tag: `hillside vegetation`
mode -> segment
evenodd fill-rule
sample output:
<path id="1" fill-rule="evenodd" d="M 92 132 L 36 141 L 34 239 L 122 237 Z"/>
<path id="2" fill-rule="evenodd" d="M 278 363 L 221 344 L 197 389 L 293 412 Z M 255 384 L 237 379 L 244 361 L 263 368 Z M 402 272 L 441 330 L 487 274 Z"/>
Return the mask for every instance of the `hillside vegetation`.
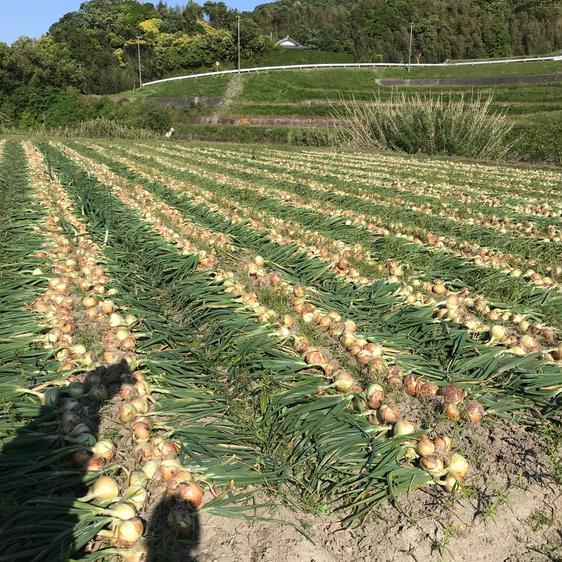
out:
<path id="1" fill-rule="evenodd" d="M 83 110 L 64 112 L 62 100 L 68 89 L 83 94 L 105 95 L 130 90 L 138 84 L 137 49 L 141 51 L 143 81 L 206 70 L 232 68 L 237 60 L 236 40 L 237 16 L 241 16 L 241 53 L 245 66 L 287 63 L 355 61 L 401 61 L 407 59 L 409 34 L 408 23 L 413 22 L 413 59 L 422 62 L 440 62 L 450 58 L 476 58 L 534 54 L 561 50 L 562 44 L 560 1 L 541 0 L 531 3 L 521 0 L 433 0 L 415 3 L 402 0 L 303 0 L 296 2 L 282 0 L 258 6 L 253 12 L 238 13 L 221 2 L 206 1 L 202 6 L 191 1 L 182 6 L 174 7 L 163 2 L 139 2 L 135 0 L 90 0 L 81 4 L 79 10 L 66 14 L 38 39 L 20 38 L 11 45 L 0 44 L 0 124 L 18 127 L 58 126 L 84 120 Z M 274 48 L 275 40 L 288 34 L 307 45 L 310 51 L 288 52 Z M 87 109 L 87 118 L 96 117 L 96 110 Z"/>

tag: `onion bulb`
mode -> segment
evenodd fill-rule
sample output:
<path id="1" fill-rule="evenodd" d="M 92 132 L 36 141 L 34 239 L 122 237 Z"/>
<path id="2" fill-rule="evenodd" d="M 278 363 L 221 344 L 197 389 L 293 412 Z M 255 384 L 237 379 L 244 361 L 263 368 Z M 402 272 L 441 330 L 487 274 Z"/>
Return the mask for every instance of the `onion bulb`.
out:
<path id="1" fill-rule="evenodd" d="M 434 455 L 430 455 L 428 456 L 422 457 L 420 463 L 423 468 L 432 474 L 437 474 L 443 471 L 443 464 L 442 460 L 438 457 Z"/>
<path id="2" fill-rule="evenodd" d="M 143 487 L 147 485 L 148 479 L 147 475 L 142 471 L 134 471 L 130 473 L 129 482 L 129 486 L 139 486 Z"/>
<path id="3" fill-rule="evenodd" d="M 143 465 L 142 470 L 145 474 L 149 480 L 151 480 L 159 469 L 159 465 L 160 465 L 159 461 L 153 460 L 149 460 Z"/>
<path id="4" fill-rule="evenodd" d="M 344 332 L 341 337 L 340 340 L 341 344 L 347 349 L 350 350 L 355 344 L 356 346 L 356 336 L 353 334 L 349 332 Z"/>
<path id="5" fill-rule="evenodd" d="M 112 313 L 114 309 L 114 305 L 113 301 L 109 300 L 103 300 L 101 304 L 101 308 L 103 313 L 108 315 Z"/>
<path id="6" fill-rule="evenodd" d="M 306 362 L 310 365 L 321 365 L 325 364 L 326 360 L 324 356 L 321 352 L 316 349 L 311 349 L 306 353 L 305 358 Z"/>
<path id="7" fill-rule="evenodd" d="M 88 452 L 84 448 L 79 450 L 75 451 L 69 456 L 70 465 L 74 468 L 81 468 L 85 466 L 89 461 L 91 457 Z"/>
<path id="8" fill-rule="evenodd" d="M 137 485 L 129 486 L 125 491 L 123 495 L 124 499 L 128 502 L 132 504 L 137 510 L 141 510 L 146 502 L 147 496 L 147 491 L 144 487 Z"/>
<path id="9" fill-rule="evenodd" d="M 460 453 L 456 453 L 451 456 L 447 468 L 447 472 L 453 476 L 458 480 L 461 481 L 465 478 L 468 472 L 469 466 L 467 461 Z"/>
<path id="10" fill-rule="evenodd" d="M 370 384 L 366 390 L 366 395 L 369 400 L 383 401 L 384 397 L 384 390 L 382 386 L 378 384 Z"/>
<path id="11" fill-rule="evenodd" d="M 134 418 L 137 413 L 137 411 L 133 405 L 129 403 L 124 403 L 126 404 L 122 404 L 119 410 L 119 417 L 121 422 L 126 423 L 130 422 Z"/>
<path id="12" fill-rule="evenodd" d="M 149 424 L 143 421 L 135 421 L 132 426 L 131 431 L 132 429 L 133 438 L 137 441 L 143 441 L 149 438 L 151 433 Z"/>
<path id="13" fill-rule="evenodd" d="M 125 321 L 122 316 L 118 313 L 111 313 L 109 319 L 110 326 L 113 328 L 125 325 Z"/>
<path id="14" fill-rule="evenodd" d="M 444 407 L 444 413 L 449 420 L 454 421 L 458 421 L 460 418 L 460 413 L 456 405 L 451 403 L 446 403 Z"/>
<path id="15" fill-rule="evenodd" d="M 462 401 L 464 397 L 464 393 L 459 387 L 449 384 L 441 389 L 440 394 L 442 395 L 445 402 L 456 405 Z"/>
<path id="16" fill-rule="evenodd" d="M 308 339 L 304 337 L 298 337 L 295 341 L 293 345 L 293 347 L 297 353 L 304 353 L 309 349 L 310 345 L 310 343 Z"/>
<path id="17" fill-rule="evenodd" d="M 193 482 L 187 482 L 179 485 L 177 489 L 177 496 L 183 500 L 191 505 L 192 507 L 197 508 L 202 504 L 204 495 L 204 491 L 200 486 Z"/>
<path id="18" fill-rule="evenodd" d="M 130 503 L 121 502 L 112 506 L 110 512 L 112 516 L 118 519 L 123 520 L 128 520 L 133 519 L 136 515 L 136 510 Z"/>
<path id="19" fill-rule="evenodd" d="M 299 284 L 298 284 L 293 287 L 293 292 L 294 296 L 299 297 L 303 297 L 305 294 L 305 288 L 303 285 Z"/>
<path id="20" fill-rule="evenodd" d="M 403 436 L 412 434 L 416 432 L 415 426 L 410 422 L 406 420 L 402 420 L 397 422 L 394 426 L 393 432 L 394 436 Z"/>
<path id="21" fill-rule="evenodd" d="M 117 449 L 115 445 L 111 441 L 107 440 L 101 440 L 94 444 L 91 450 L 95 457 L 101 458 L 105 461 L 109 461 L 113 459 L 116 453 Z"/>
<path id="22" fill-rule="evenodd" d="M 393 410 L 389 405 L 384 404 L 378 409 L 378 414 L 382 422 L 386 424 L 392 424 L 396 423 L 398 419 L 398 415 L 395 410 Z"/>
<path id="23" fill-rule="evenodd" d="M 176 456 L 179 451 L 179 447 L 175 442 L 163 441 L 159 447 L 161 452 L 164 459 L 172 459 Z"/>
<path id="24" fill-rule="evenodd" d="M 440 438 L 442 437 L 436 437 L 433 441 L 435 448 L 437 454 L 443 455 L 451 449 L 452 443 L 449 437 Z"/>
<path id="25" fill-rule="evenodd" d="M 177 459 L 166 459 L 161 462 L 159 468 L 161 476 L 164 481 L 168 481 L 173 478 L 174 475 L 181 467 Z"/>
<path id="26" fill-rule="evenodd" d="M 466 402 L 465 406 L 466 412 L 470 420 L 474 423 L 479 423 L 483 417 L 484 411 L 482 405 L 478 401 L 474 400 L 469 400 L 471 401 Z"/>
<path id="27" fill-rule="evenodd" d="M 411 396 L 416 396 L 418 393 L 419 379 L 414 375 L 406 375 L 403 380 L 404 387 L 407 394 Z"/>
<path id="28" fill-rule="evenodd" d="M 85 308 L 92 308 L 96 306 L 97 302 L 97 301 L 94 297 L 90 296 L 87 296 L 83 298 L 82 303 Z"/>
<path id="29" fill-rule="evenodd" d="M 86 474 L 90 474 L 94 472 L 99 472 L 103 470 L 104 461 L 100 458 L 94 457 L 89 459 L 86 466 Z"/>
<path id="30" fill-rule="evenodd" d="M 89 494 L 82 499 L 82 501 L 89 501 L 92 499 L 103 501 L 112 501 L 119 497 L 119 488 L 117 482 L 112 478 L 108 476 L 103 476 L 98 478 L 91 487 Z"/>
<path id="31" fill-rule="evenodd" d="M 426 399 L 431 399 L 436 396 L 439 389 L 434 383 L 426 382 L 418 386 L 418 397 Z"/>
<path id="32" fill-rule="evenodd" d="M 505 336 L 506 335 L 506 331 L 504 327 L 500 325 L 494 325 L 490 330 L 491 337 L 490 342 L 490 343 L 497 342 L 501 341 Z"/>
<path id="33" fill-rule="evenodd" d="M 416 452 L 422 457 L 430 456 L 434 454 L 436 449 L 434 444 L 431 440 L 426 438 L 427 439 L 421 439 L 417 444 L 416 448 Z"/>
<path id="34" fill-rule="evenodd" d="M 459 485 L 459 484 L 457 480 L 453 475 L 449 474 L 447 474 L 443 479 L 443 480 L 439 482 L 444 488 L 446 491 L 450 493 L 454 491 Z"/>
<path id="35" fill-rule="evenodd" d="M 339 392 L 348 392 L 352 387 L 355 383 L 354 379 L 350 374 L 342 370 L 336 372 L 333 385 Z"/>
<path id="36" fill-rule="evenodd" d="M 148 404 L 146 398 L 147 397 L 137 397 L 131 401 L 131 405 L 132 405 L 136 412 L 142 413 L 146 413 L 148 410 Z"/>
<path id="37" fill-rule="evenodd" d="M 126 520 L 120 523 L 118 527 L 118 541 L 125 546 L 132 546 L 142 537 L 143 531 L 143 526 L 142 521 L 138 518 L 135 518 Z"/>

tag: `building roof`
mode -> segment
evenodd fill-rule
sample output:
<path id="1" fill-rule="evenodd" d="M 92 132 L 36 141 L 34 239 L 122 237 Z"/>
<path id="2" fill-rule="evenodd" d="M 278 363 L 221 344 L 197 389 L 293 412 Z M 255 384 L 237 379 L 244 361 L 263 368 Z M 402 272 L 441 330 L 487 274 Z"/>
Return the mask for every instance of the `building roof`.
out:
<path id="1" fill-rule="evenodd" d="M 306 49 L 306 47 L 295 40 L 289 36 L 285 36 L 287 37 L 281 39 L 276 42 L 276 45 L 282 47 L 287 48 Z"/>

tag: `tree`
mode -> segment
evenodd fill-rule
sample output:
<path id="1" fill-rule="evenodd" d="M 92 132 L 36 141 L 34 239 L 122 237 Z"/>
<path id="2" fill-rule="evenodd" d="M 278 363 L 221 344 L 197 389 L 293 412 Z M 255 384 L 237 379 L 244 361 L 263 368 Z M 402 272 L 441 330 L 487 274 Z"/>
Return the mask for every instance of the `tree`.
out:
<path id="1" fill-rule="evenodd" d="M 224 2 L 220 1 L 218 2 L 206 1 L 203 5 L 203 12 L 212 26 L 216 28 L 227 28 L 235 18 L 236 15 L 234 11 L 229 9 Z"/>

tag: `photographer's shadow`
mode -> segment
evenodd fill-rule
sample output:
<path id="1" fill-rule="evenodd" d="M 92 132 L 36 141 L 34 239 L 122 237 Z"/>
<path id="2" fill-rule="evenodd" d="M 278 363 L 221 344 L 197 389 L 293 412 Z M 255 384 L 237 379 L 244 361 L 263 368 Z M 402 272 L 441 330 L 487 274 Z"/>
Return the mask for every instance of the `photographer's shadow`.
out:
<path id="1" fill-rule="evenodd" d="M 195 553 L 200 543 L 201 537 L 200 521 L 198 511 L 182 500 L 166 495 L 156 506 L 147 525 L 145 536 L 145 542 L 147 549 L 147 559 L 143 562 L 198 562 Z"/>

